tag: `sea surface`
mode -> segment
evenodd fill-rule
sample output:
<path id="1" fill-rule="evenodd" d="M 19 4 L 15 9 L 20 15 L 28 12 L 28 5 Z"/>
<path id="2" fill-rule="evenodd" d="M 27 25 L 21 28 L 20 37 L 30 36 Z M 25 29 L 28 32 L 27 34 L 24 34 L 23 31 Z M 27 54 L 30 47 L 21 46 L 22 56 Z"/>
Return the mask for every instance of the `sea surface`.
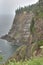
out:
<path id="1" fill-rule="evenodd" d="M 0 64 L 6 62 L 4 61 L 8 61 L 6 60 L 11 57 L 14 53 L 18 47 L 19 46 L 16 46 L 9 44 L 12 43 L 5 40 L 0 39 L 0 54 L 3 58 L 1 62 L 0 60 Z M 0 36 L 7 34 L 11 27 L 13 22 L 14 17 L 10 15 L 4 15 L 2 16 L 1 14 L 0 19 Z"/>

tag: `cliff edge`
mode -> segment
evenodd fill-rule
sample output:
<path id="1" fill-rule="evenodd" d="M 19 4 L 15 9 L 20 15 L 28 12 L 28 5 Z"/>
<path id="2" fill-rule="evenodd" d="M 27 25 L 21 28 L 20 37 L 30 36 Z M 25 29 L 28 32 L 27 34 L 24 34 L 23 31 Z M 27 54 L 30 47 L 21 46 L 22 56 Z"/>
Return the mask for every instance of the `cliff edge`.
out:
<path id="1" fill-rule="evenodd" d="M 15 57 L 15 59 L 20 60 L 21 59 L 30 58 L 32 56 L 43 56 L 43 47 L 42 49 L 43 43 L 43 0 L 39 0 L 39 2 L 37 2 L 37 3 L 27 7 L 21 8 L 18 10 L 17 8 L 16 13 L 13 23 L 13 24 L 9 32 L 8 31 L 8 35 L 3 36 L 0 38 L 5 39 L 10 42 L 14 43 L 14 45 L 20 45 L 20 46 L 19 50 L 18 48 L 13 58 Z"/>

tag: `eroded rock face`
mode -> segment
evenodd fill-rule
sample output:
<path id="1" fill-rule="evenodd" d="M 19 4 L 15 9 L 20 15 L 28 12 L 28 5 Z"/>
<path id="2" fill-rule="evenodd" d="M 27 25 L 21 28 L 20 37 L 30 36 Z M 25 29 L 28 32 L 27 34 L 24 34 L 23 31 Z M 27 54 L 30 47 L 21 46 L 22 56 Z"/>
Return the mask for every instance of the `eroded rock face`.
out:
<path id="1" fill-rule="evenodd" d="M 15 16 L 15 19 L 14 19 L 12 27 L 9 32 L 7 36 L 5 35 L 3 38 L 2 36 L 3 40 L 5 38 L 7 41 L 16 42 L 16 44 L 20 44 L 19 43 L 21 44 L 29 42 L 28 41 L 28 40 L 30 33 L 30 26 L 33 15 L 34 14 L 30 11 L 29 13 L 25 12 L 26 13 L 23 12 Z"/>
<path id="2" fill-rule="evenodd" d="M 20 13 L 15 15 L 15 17 L 13 22 L 13 24 L 9 32 L 8 32 L 8 35 L 6 35 L 1 37 L 3 39 L 6 39 L 8 41 L 12 42 L 12 44 L 14 43 L 14 45 L 18 45 L 19 46 L 20 45 L 20 46 L 15 53 L 14 56 L 11 59 L 15 58 L 17 61 L 22 59 L 24 60 L 24 59 L 28 59 L 31 58 L 32 56 L 37 56 L 37 55 L 40 56 L 40 55 L 43 55 L 43 52 L 42 52 L 43 51 L 42 49 L 40 49 L 40 46 L 39 46 L 41 44 L 41 45 L 43 45 L 43 0 L 39 0 L 40 1 L 40 3 L 38 2 L 35 7 L 33 7 L 32 11 L 26 12 L 26 11 L 21 12 Z M 38 45 L 38 42 L 42 42 Z M 30 29 L 32 30 L 30 31 Z M 39 8 L 40 5 L 40 8 Z M 34 13 L 33 10 L 34 10 Z M 35 11 L 35 10 L 37 10 Z M 36 7 L 36 8 L 35 7 Z M 32 23 L 32 24 L 31 24 Z M 42 51 L 41 50 L 42 50 Z"/>
<path id="3" fill-rule="evenodd" d="M 34 41 L 43 40 L 43 19 L 41 18 L 37 18 L 39 19 L 35 19 L 35 24 L 34 25 L 35 31 L 34 29 L 33 38 L 36 40 Z"/>

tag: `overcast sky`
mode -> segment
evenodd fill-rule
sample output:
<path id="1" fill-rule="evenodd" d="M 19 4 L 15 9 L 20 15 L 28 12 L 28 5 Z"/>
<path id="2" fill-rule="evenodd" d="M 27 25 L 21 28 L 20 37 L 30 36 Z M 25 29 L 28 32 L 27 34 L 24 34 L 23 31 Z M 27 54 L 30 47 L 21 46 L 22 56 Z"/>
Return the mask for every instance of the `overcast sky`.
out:
<path id="1" fill-rule="evenodd" d="M 36 3 L 38 0 L 0 0 L 0 36 L 4 34 L 8 33 L 9 29 L 10 29 L 12 24 L 15 11 L 17 8 L 26 6 L 30 4 Z M 8 15 L 10 16 L 7 16 Z M 13 17 L 12 18 L 12 16 L 13 16 Z M 9 19 L 9 17 L 10 17 L 10 18 Z"/>
<path id="2" fill-rule="evenodd" d="M 15 13 L 15 9 L 17 9 L 19 7 L 28 6 L 26 5 L 32 4 L 37 2 L 39 0 L 0 0 L 0 14 L 14 14 Z"/>

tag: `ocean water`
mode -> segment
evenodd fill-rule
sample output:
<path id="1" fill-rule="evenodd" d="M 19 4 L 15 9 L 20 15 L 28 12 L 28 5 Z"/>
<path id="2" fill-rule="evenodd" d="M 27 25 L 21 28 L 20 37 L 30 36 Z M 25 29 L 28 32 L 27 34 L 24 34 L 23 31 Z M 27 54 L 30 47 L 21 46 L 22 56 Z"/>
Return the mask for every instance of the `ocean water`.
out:
<path id="1" fill-rule="evenodd" d="M 11 45 L 10 42 L 8 42 L 5 40 L 0 39 L 0 54 L 2 57 L 2 61 L 1 59 L 0 64 L 6 62 L 8 58 L 10 58 L 14 53 L 18 47 L 18 46 Z"/>
<path id="2" fill-rule="evenodd" d="M 0 64 L 6 61 L 7 61 L 7 59 L 13 55 L 18 46 L 11 45 L 10 42 L 9 42 L 5 40 L 0 39 L 0 56 L 1 54 L 3 58 L 1 62 L 0 60 Z M 0 19 L 0 36 L 7 34 L 12 25 L 13 21 L 13 16 L 8 15 L 4 15 L 2 16 L 1 14 Z"/>

